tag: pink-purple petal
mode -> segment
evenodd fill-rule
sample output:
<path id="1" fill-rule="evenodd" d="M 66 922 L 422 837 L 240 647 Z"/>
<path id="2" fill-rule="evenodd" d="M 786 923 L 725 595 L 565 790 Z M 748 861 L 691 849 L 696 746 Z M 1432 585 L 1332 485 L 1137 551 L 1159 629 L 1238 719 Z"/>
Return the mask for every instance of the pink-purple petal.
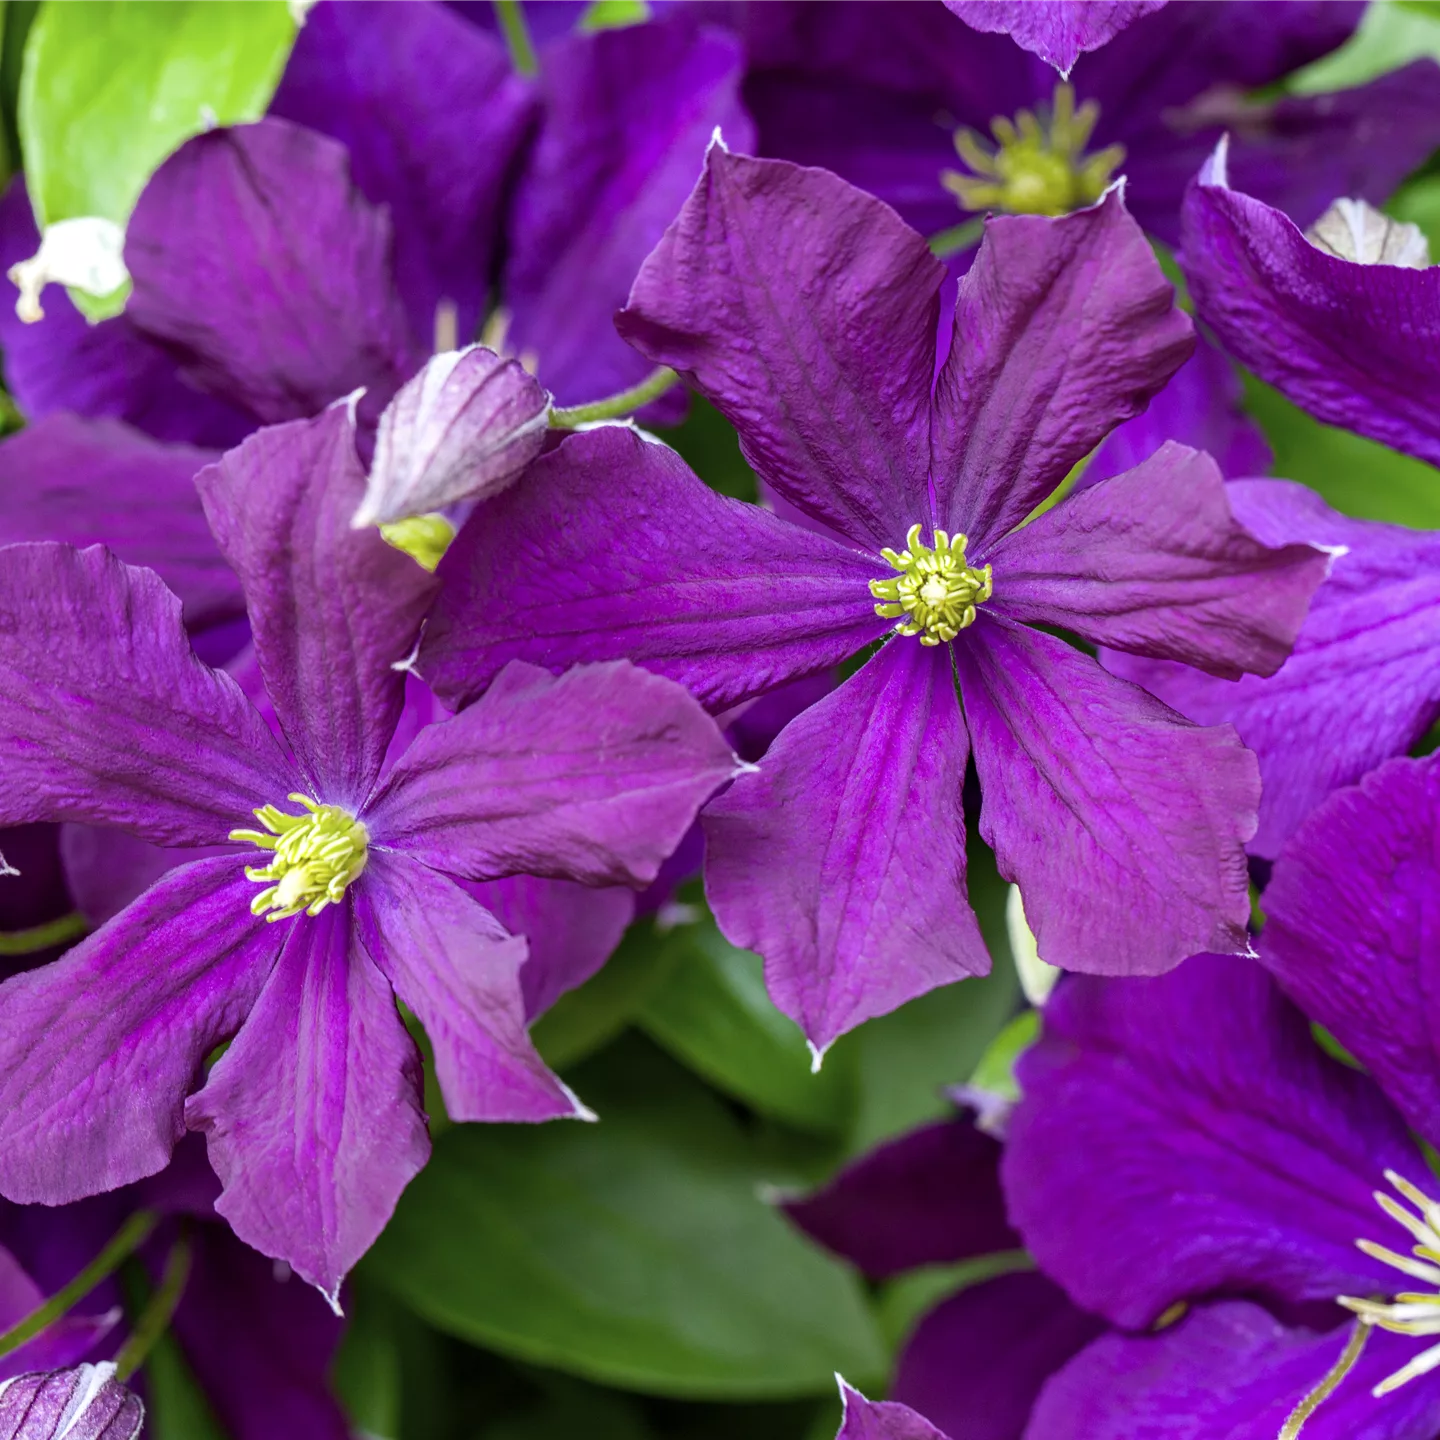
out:
<path id="1" fill-rule="evenodd" d="M 245 1243 L 289 1265 L 336 1305 L 340 1282 L 384 1227 L 402 1190 L 429 1158 L 429 1141 L 420 1104 L 421 1065 L 417 1049 L 399 1017 L 390 985 L 355 940 L 349 904 L 280 922 L 284 947 L 243 1028 L 185 1108 L 186 1124 L 205 1133 L 209 1158 L 225 1189 L 215 1207 Z"/>
<path id="2" fill-rule="evenodd" d="M 261 430 L 196 479 L 215 538 L 244 586 L 259 665 L 282 727 L 319 800 L 355 807 L 362 804 L 375 780 L 403 705 L 405 676 L 400 667 L 411 655 L 435 587 L 432 577 L 403 552 L 387 544 L 376 529 L 354 530 L 350 522 L 365 490 L 365 478 L 355 451 L 355 420 L 346 405 L 333 405 L 317 418 Z"/>
<path id="3" fill-rule="evenodd" d="M 426 628 L 417 667 L 442 698 L 453 705 L 475 698 L 507 663 L 518 658 L 559 670 L 579 662 L 628 658 L 687 687 L 711 710 L 723 710 L 789 680 L 830 668 L 886 633 L 890 625 L 876 616 L 868 581 L 894 572 L 880 559 L 709 490 L 675 453 L 624 427 L 608 426 L 575 435 L 534 465 L 522 484 L 485 504 L 460 533 L 438 571 L 444 587 Z"/>
<path id="4" fill-rule="evenodd" d="M 919 236 L 885 205 L 827 172 L 735 155 L 718 144 L 711 147 L 700 183 L 641 270 L 618 324 L 622 335 L 653 361 L 672 366 L 732 420 L 751 466 L 791 503 L 855 541 L 900 545 L 910 525 L 927 516 L 928 407 L 943 269 Z"/>
<path id="5" fill-rule="evenodd" d="M 982 32 L 1008 34 L 1017 44 L 1041 58 L 1066 78 L 1081 53 L 1100 48 L 1131 23 L 1163 7 L 1164 0 L 1054 0 L 944 0 L 948 9 L 971 27 Z"/>
<path id="6" fill-rule="evenodd" d="M 841 1379 L 839 1383 L 844 1415 L 836 1440 L 949 1440 L 921 1415 L 900 1404 L 893 1402 L 871 1402 Z"/>
<path id="7" fill-rule="evenodd" d="M 0 1191 L 19 1203 L 63 1204 L 162 1170 L 183 1133 L 182 1106 L 208 1052 L 242 1023 L 274 962 L 282 936 L 248 912 L 255 886 L 244 877 L 240 856 L 226 856 L 197 862 L 173 871 L 113 921 L 50 965 L 15 977 L 0 987 Z"/>
<path id="8" fill-rule="evenodd" d="M 842 1033 L 942 984 L 989 971 L 989 956 L 966 898 L 962 792 L 968 749 L 947 653 L 897 636 L 854 676 L 785 727 L 756 771 L 742 776 L 705 812 L 707 894 L 721 929 L 732 943 L 765 956 L 767 987 L 777 1006 L 798 1023 L 815 1049 L 821 1052 Z"/>
<path id="9" fill-rule="evenodd" d="M 1096 206 L 1059 218 L 1030 215 L 991 218 L 976 261 L 961 282 L 950 352 L 937 383 L 930 452 L 939 525 L 967 534 L 978 549 L 993 543 L 1027 516 L 1114 427 L 1138 414 L 1189 357 L 1195 345 L 1193 323 L 1174 304 L 1174 295 L 1142 231 L 1127 212 L 1117 187 Z"/>
<path id="10" fill-rule="evenodd" d="M 402 1002 L 419 1017 L 434 1048 L 437 1074 L 448 1115 L 455 1121 L 539 1121 L 577 1113 L 574 1098 L 547 1068 L 528 1037 L 520 977 L 527 950 L 525 939 L 509 933 L 454 881 L 403 855 L 373 853 L 355 896 L 359 934 L 374 963 L 389 980 Z"/>
<path id="11" fill-rule="evenodd" d="M 1222 474 L 1209 455 L 1169 442 L 1139 466 L 1068 498 L 985 553 L 995 572 L 995 598 L 987 608 L 1014 619 L 1063 626 L 1093 643 L 1188 664 L 1231 680 L 1247 673 L 1273 675 L 1289 654 L 1317 586 L 1324 580 L 1331 558 L 1326 551 L 1301 542 L 1272 547 L 1256 537 L 1234 516 Z"/>

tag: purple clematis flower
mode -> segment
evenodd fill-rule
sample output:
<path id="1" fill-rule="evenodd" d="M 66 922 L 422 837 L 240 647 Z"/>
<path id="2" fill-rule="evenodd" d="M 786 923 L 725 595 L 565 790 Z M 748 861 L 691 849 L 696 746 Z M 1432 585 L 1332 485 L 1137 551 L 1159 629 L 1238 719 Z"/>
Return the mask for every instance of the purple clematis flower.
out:
<path id="1" fill-rule="evenodd" d="M 988 969 L 988 957 L 965 898 L 961 787 L 972 750 L 985 799 L 979 824 L 1005 875 L 1018 881 L 1045 957 L 1072 968 L 1139 974 L 1167 968 L 1201 945 L 1243 949 L 1247 905 L 1243 857 L 1258 795 L 1254 761 L 1227 730 L 1197 730 L 1031 622 L 1069 627 L 1085 638 L 1234 675 L 1278 669 L 1327 561 L 1311 546 L 1265 547 L 1232 520 L 1214 463 L 1178 446 L 1021 524 L 1116 422 L 1134 415 L 1191 351 L 1191 329 L 1118 194 L 1072 217 L 998 219 L 959 295 L 953 348 L 931 396 L 942 266 L 888 207 L 830 175 L 714 149 L 696 192 L 641 272 L 620 328 L 651 360 L 672 365 L 730 418 L 759 477 L 826 533 L 713 494 L 670 452 L 619 426 L 577 435 L 538 463 L 523 485 L 480 507 L 442 564 L 443 590 L 421 651 L 420 670 L 448 703 L 473 699 L 509 657 L 561 668 L 577 660 L 628 656 L 688 685 L 717 712 L 891 637 L 856 675 L 785 728 L 757 773 L 745 776 L 706 812 L 707 892 L 726 936 L 765 955 L 771 994 L 820 1050 L 849 1028 L 937 985 Z"/>
<path id="2" fill-rule="evenodd" d="M 315 419 L 259 432 L 198 479 L 207 516 L 244 592 L 260 670 L 290 754 L 232 680 L 195 659 L 181 628 L 178 603 L 152 572 L 128 568 L 106 551 L 40 543 L 0 549 L 1 730 L 10 759 L 0 789 L 0 822 L 54 820 L 116 826 L 163 845 L 228 847 L 174 869 L 61 961 L 0 986 L 0 1193 L 20 1202 L 63 1203 L 160 1170 L 186 1127 L 204 1131 L 223 1192 L 216 1208 L 247 1243 L 290 1264 L 334 1301 L 342 1277 L 378 1232 L 429 1149 L 418 1093 L 419 1055 L 395 1008 L 398 996 L 428 1029 L 447 1106 L 454 1119 L 540 1120 L 585 1112 L 536 1055 L 526 1033 L 519 974 L 526 948 L 456 882 L 530 873 L 604 884 L 649 882 L 706 797 L 736 769 L 717 728 L 681 689 L 623 665 L 584 666 L 559 678 L 525 665 L 509 667 L 465 715 L 424 728 L 400 756 L 385 760 L 403 705 L 406 663 L 433 588 L 430 576 L 371 532 L 348 526 L 363 486 L 350 407 L 335 406 Z M 207 1054 L 227 1038 L 231 1044 L 195 1087 Z"/>
<path id="3" fill-rule="evenodd" d="M 923 234 L 941 236 L 974 211 L 1062 213 L 1095 201 L 1112 175 L 1125 174 L 1129 207 L 1146 229 L 1174 245 L 1185 188 L 1224 130 L 1234 134 L 1237 184 L 1308 225 L 1339 195 L 1358 195 L 1378 204 L 1440 144 L 1440 113 L 1434 104 L 1437 66 L 1425 60 L 1338 95 L 1253 95 L 1344 43 L 1365 6 L 1333 3 L 1211 3 L 1177 0 L 1137 18 L 1074 63 L 1067 85 L 1059 86 L 1053 65 L 1020 46 L 1049 44 L 1061 62 L 1140 5 L 955 4 L 966 25 L 931 0 L 907 4 L 761 3 L 731 7 L 725 12 L 747 44 L 745 100 L 758 125 L 760 153 L 828 168 L 886 200 Z M 1016 36 L 983 33 L 999 21 Z"/>

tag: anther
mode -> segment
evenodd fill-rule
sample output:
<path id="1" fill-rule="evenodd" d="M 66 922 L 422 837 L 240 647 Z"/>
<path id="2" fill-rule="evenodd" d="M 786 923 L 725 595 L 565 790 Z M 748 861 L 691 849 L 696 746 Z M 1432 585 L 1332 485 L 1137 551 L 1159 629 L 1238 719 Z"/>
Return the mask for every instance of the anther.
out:
<path id="1" fill-rule="evenodd" d="M 950 536 L 944 529 L 935 529 L 933 548 L 920 541 L 921 524 L 911 525 L 903 553 L 887 547 L 880 554 L 899 574 L 893 579 L 869 581 L 870 594 L 879 602 L 874 609 L 879 617 L 896 620 L 895 631 L 903 636 L 918 637 L 922 645 L 934 646 L 954 640 L 959 632 L 974 622 L 977 606 L 992 597 L 992 567 L 974 568 L 965 563 L 966 535 Z"/>
<path id="2" fill-rule="evenodd" d="M 306 812 L 295 816 L 269 804 L 253 812 L 265 830 L 235 829 L 228 838 L 274 852 L 274 859 L 264 867 L 245 867 L 245 877 L 266 887 L 251 900 L 251 912 L 276 922 L 304 912 L 313 917 L 330 904 L 337 903 L 364 868 L 368 857 L 368 833 L 363 823 L 338 806 L 322 804 L 302 794 L 292 793 L 288 798 Z"/>

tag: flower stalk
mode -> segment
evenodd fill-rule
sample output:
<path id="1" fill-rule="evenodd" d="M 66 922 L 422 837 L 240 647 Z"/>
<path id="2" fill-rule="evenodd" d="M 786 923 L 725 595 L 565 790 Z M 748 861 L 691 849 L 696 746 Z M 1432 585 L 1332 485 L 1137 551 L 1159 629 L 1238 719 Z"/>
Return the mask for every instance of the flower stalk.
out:
<path id="1" fill-rule="evenodd" d="M 664 394 L 678 382 L 678 376 L 672 368 L 662 365 L 653 370 L 646 378 L 632 387 L 596 401 L 571 407 L 551 407 L 549 422 L 551 429 L 577 429 L 584 425 L 610 420 L 626 418 Z"/>

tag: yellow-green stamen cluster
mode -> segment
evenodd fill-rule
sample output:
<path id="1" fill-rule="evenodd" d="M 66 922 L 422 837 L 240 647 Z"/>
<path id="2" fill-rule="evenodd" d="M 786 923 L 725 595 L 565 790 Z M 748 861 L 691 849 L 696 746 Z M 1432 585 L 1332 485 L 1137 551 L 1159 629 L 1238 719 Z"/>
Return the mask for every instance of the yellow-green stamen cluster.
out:
<path id="1" fill-rule="evenodd" d="M 433 573 L 456 535 L 456 528 L 446 516 L 436 511 L 395 521 L 382 523 L 378 528 L 383 539 L 393 547 L 407 554 L 423 568 Z"/>
<path id="2" fill-rule="evenodd" d="M 322 804 L 300 793 L 291 793 L 288 800 L 303 807 L 305 813 L 293 816 L 270 804 L 253 811 L 265 830 L 236 829 L 228 838 L 274 852 L 273 860 L 264 867 L 245 867 L 246 878 L 266 886 L 251 902 L 251 913 L 259 915 L 269 911 L 268 921 L 279 921 L 304 912 L 313 917 L 330 904 L 339 902 L 349 884 L 363 872 L 368 856 L 368 830 L 359 820 L 338 806 Z"/>
<path id="3" fill-rule="evenodd" d="M 1098 201 L 1124 157 L 1123 146 L 1111 145 L 1090 156 L 1083 154 L 1099 116 L 1098 106 L 1090 99 L 1076 109 L 1073 88 L 1067 84 L 1058 85 L 1049 112 L 1020 111 L 1013 121 L 999 116 L 991 122 L 996 147 L 992 151 L 974 131 L 964 128 L 956 131 L 954 141 L 958 154 L 972 173 L 945 171 L 940 179 L 967 211 L 992 210 L 1021 214 L 1062 215 Z"/>
<path id="4" fill-rule="evenodd" d="M 1355 1242 L 1365 1254 L 1431 1287 L 1428 1291 L 1398 1293 L 1390 1301 L 1343 1296 L 1337 1302 L 1358 1315 L 1362 1322 L 1394 1333 L 1419 1337 L 1440 1335 L 1440 1205 L 1403 1177 L 1388 1169 L 1384 1175 L 1389 1184 L 1414 1207 L 1414 1213 L 1389 1195 L 1377 1191 L 1373 1197 L 1384 1212 L 1403 1227 L 1419 1242 L 1407 1256 L 1365 1239 Z M 1411 1380 L 1440 1367 L 1440 1343 L 1427 1348 L 1399 1370 L 1380 1382 L 1372 1392 L 1378 1399 Z"/>
<path id="5" fill-rule="evenodd" d="M 899 574 L 896 578 L 870 581 L 870 591 L 879 603 L 874 607 L 878 616 L 898 620 L 894 630 L 903 636 L 919 636 L 922 645 L 933 646 L 955 639 L 959 632 L 975 621 L 977 605 L 989 599 L 993 593 L 991 567 L 975 568 L 966 564 L 967 537 L 961 533 L 952 538 L 944 529 L 935 530 L 933 549 L 920 541 L 921 525 L 917 523 L 909 529 L 904 553 L 886 547 L 880 553 Z"/>

